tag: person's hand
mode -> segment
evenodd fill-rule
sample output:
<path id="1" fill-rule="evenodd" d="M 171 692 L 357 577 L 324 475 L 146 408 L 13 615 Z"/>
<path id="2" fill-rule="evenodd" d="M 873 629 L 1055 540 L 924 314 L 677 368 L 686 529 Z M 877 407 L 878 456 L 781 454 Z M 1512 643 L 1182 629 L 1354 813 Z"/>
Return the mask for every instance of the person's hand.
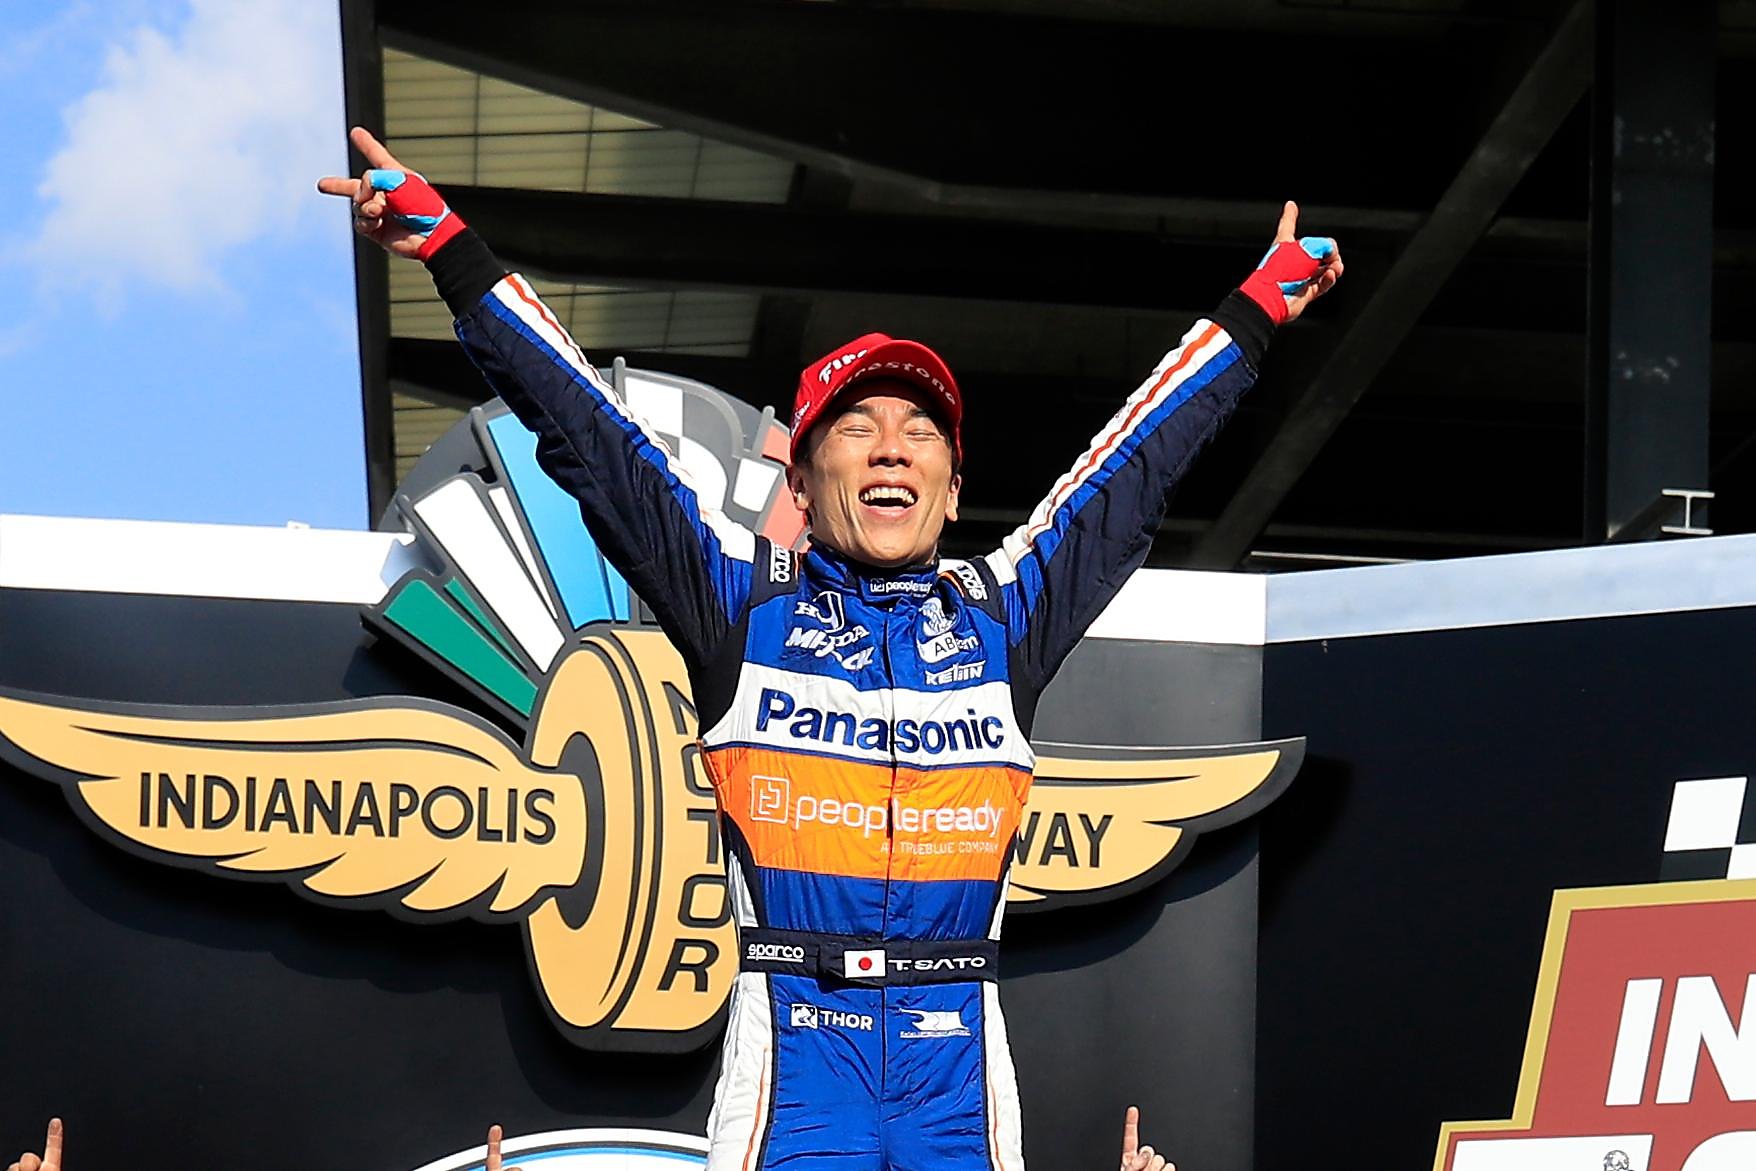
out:
<path id="1" fill-rule="evenodd" d="M 1120 1171 L 1176 1171 L 1175 1164 L 1168 1163 L 1164 1156 L 1158 1153 L 1149 1145 L 1144 1147 L 1139 1145 L 1139 1109 L 1131 1105 L 1126 1111 L 1122 1144 Z"/>
<path id="2" fill-rule="evenodd" d="M 487 1150 L 484 1171 L 502 1171 L 501 1143 L 503 1135 L 502 1127 L 496 1123 L 489 1128 L 487 1139 Z"/>
<path id="3" fill-rule="evenodd" d="M 43 1154 L 39 1156 L 27 1151 L 9 1166 L 8 1171 L 61 1171 L 62 1157 L 63 1123 L 60 1118 L 52 1118 L 48 1125 Z"/>
<path id="4" fill-rule="evenodd" d="M 1332 289 L 1343 273 L 1343 264 L 1336 241 L 1327 237 L 1296 238 L 1298 207 L 1289 200 L 1284 206 L 1273 243 L 1254 272 L 1239 288 L 1262 308 L 1277 325 L 1298 318 L 1309 304 Z"/>
<path id="5" fill-rule="evenodd" d="M 350 131 L 350 140 L 370 166 L 358 179 L 335 176 L 321 178 L 316 186 L 321 193 L 352 199 L 355 230 L 395 255 L 425 261 L 465 226 L 423 176 L 404 167 L 372 134 L 357 126 Z"/>

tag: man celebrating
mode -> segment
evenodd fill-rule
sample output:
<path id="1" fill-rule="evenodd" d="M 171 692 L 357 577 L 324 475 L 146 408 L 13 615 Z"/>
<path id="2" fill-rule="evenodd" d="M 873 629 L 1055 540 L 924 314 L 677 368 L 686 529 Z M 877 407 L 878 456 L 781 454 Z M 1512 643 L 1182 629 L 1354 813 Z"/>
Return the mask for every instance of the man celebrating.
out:
<path id="1" fill-rule="evenodd" d="M 1288 203 L 1274 244 L 1255 273 L 1166 355 L 1024 525 L 984 559 L 939 559 L 941 529 L 956 518 L 960 488 L 962 399 L 950 370 L 926 345 L 870 333 L 826 355 L 802 372 L 795 402 L 789 487 L 811 530 L 803 554 L 771 544 L 702 504 L 677 458 L 623 402 L 521 278 L 508 273 L 420 176 L 408 171 L 363 129 L 352 137 L 371 167 L 360 179 L 324 178 L 319 190 L 352 198 L 356 228 L 395 254 L 424 261 L 457 321 L 457 334 L 494 389 L 538 438 L 538 462 L 575 499 L 598 546 L 650 607 L 687 664 L 720 810 L 742 952 L 710 1128 L 709 1171 L 974 1171 L 1023 1171 L 1018 1096 L 995 983 L 1008 860 L 1034 767 L 1029 735 L 1039 695 L 1090 624 L 1146 555 L 1172 486 L 1251 384 L 1274 328 L 1332 287 L 1343 269 L 1332 240 L 1295 241 L 1296 207 Z"/>

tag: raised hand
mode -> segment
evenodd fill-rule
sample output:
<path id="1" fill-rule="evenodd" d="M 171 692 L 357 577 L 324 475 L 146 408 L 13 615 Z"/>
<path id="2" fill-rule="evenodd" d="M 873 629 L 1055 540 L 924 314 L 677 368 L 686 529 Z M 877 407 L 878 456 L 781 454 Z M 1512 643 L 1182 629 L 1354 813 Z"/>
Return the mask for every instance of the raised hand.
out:
<path id="1" fill-rule="evenodd" d="M 1126 1111 L 1122 1144 L 1120 1171 L 1176 1171 L 1174 1164 L 1170 1163 L 1149 1145 L 1144 1147 L 1139 1144 L 1139 1109 L 1131 1105 Z"/>
<path id="2" fill-rule="evenodd" d="M 42 1156 L 27 1151 L 8 1167 L 8 1171 L 62 1171 L 63 1123 L 58 1117 L 49 1122 Z"/>
<path id="3" fill-rule="evenodd" d="M 1298 207 L 1289 200 L 1284 205 L 1273 243 L 1253 274 L 1240 286 L 1241 290 L 1261 307 L 1277 325 L 1297 318 L 1310 303 L 1332 289 L 1343 273 L 1343 264 L 1337 243 L 1329 237 L 1296 237 Z"/>
<path id="4" fill-rule="evenodd" d="M 359 179 L 331 176 L 318 180 L 317 189 L 323 193 L 352 199 L 355 229 L 393 254 L 424 261 L 465 226 L 423 176 L 404 167 L 372 134 L 357 126 L 350 131 L 350 140 L 370 165 Z"/>

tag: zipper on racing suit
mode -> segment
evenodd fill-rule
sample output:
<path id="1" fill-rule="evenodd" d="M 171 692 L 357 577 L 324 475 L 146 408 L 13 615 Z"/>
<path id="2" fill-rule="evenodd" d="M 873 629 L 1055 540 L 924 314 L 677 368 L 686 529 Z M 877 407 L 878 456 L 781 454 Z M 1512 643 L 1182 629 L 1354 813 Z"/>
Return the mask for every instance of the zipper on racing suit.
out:
<path id="1" fill-rule="evenodd" d="M 889 638 L 890 621 L 897 603 L 881 611 L 880 643 L 883 656 L 886 686 L 883 690 L 886 725 L 894 731 L 889 737 L 890 771 L 886 808 L 886 858 L 884 891 L 879 930 L 881 948 L 888 944 L 890 935 L 890 916 L 893 872 L 896 862 L 896 793 L 899 764 L 894 732 L 896 725 L 895 694 L 896 683 Z M 888 981 L 880 987 L 879 1039 L 880 1051 L 878 1126 L 880 1157 L 888 1167 L 888 1129 L 886 1121 L 890 1099 L 889 1072 L 889 1035 L 891 986 Z"/>

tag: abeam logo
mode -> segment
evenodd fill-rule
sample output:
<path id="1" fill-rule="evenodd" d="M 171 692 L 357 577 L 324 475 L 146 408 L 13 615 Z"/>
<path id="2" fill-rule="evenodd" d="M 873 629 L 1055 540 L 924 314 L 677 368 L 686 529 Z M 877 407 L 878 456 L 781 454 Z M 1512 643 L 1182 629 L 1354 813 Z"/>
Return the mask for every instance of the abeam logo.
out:
<path id="1" fill-rule="evenodd" d="M 713 1039 L 739 965 L 713 790 L 702 759 L 684 664 L 579 524 L 577 508 L 535 463 L 536 439 L 498 402 L 474 409 L 411 473 L 389 519 L 411 535 L 418 563 L 363 615 L 373 632 L 438 672 L 495 718 L 415 696 L 345 699 L 298 705 L 203 708 L 106 703 L 19 692 L 0 693 L 0 760 L 56 783 L 92 830 L 147 859 L 235 879 L 278 882 L 326 906 L 383 910 L 416 922 L 464 918 L 516 926 L 550 1022 L 570 1041 L 593 1049 L 695 1050 Z M 1300 740 L 1203 749 L 1037 745 L 1037 778 L 1017 843 L 1008 900 L 1023 911 L 1113 899 L 1159 880 L 1181 860 L 1198 833 L 1251 816 L 1285 789 L 1303 756 Z M 695 384 L 617 369 L 651 403 L 664 394 L 679 399 L 663 416 L 711 425 L 671 449 L 718 466 L 693 469 L 698 484 L 725 484 L 720 510 L 785 550 L 799 544 L 803 523 L 784 490 L 787 431 L 746 405 Z M 778 691 L 764 697 L 765 725 L 778 738 L 893 745 L 950 763 L 966 752 L 992 757 L 1010 727 L 976 708 L 950 720 L 860 723 Z M 813 816 L 863 831 L 878 816 L 953 828 L 981 843 L 981 807 L 911 808 L 828 807 L 819 798 Z M 802 814 L 784 776 L 759 779 L 753 809 L 780 822 Z M 774 485 L 760 501 L 743 490 L 744 481 Z M 790 556 L 775 554 L 770 573 L 792 572 Z"/>
<path id="2" fill-rule="evenodd" d="M 1628 1171 L 1747 1171 L 1756 1165 L 1756 881 L 1706 881 L 1556 892 L 1513 1116 L 1507 1121 L 1447 1123 L 1441 1128 L 1435 1171 L 1516 1171 L 1538 1167 L 1624 1168 Z"/>

